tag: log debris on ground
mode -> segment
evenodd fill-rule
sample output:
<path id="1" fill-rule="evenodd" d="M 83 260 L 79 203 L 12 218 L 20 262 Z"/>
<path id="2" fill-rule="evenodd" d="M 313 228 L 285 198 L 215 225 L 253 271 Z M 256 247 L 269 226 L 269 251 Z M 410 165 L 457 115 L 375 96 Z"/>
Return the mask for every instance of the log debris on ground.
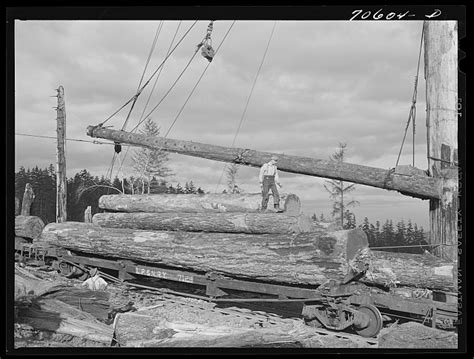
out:
<path id="1" fill-rule="evenodd" d="M 39 297 L 28 303 L 16 303 L 16 322 L 20 324 L 26 324 L 37 330 L 69 335 L 96 342 L 111 344 L 113 337 L 113 328 L 99 321 L 92 315 L 56 299 L 48 299 Z"/>

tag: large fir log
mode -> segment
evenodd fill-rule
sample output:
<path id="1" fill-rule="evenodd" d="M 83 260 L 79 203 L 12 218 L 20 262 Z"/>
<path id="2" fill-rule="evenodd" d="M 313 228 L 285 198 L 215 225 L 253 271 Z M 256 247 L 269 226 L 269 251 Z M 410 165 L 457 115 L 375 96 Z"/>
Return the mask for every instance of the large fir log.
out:
<path id="1" fill-rule="evenodd" d="M 220 194 L 162 194 L 140 195 L 104 195 L 99 198 L 99 208 L 111 211 L 128 212 L 217 212 L 257 212 L 261 206 L 262 197 L 261 193 L 231 194 Z M 280 206 L 285 209 L 286 214 L 295 215 L 300 214 L 301 206 L 299 198 L 293 194 L 281 194 Z M 270 195 L 269 208 L 273 208 L 273 197 Z"/>
<path id="2" fill-rule="evenodd" d="M 360 280 L 363 282 L 380 285 L 388 287 L 405 286 L 433 289 L 448 291 L 457 291 L 456 268 L 455 263 L 435 256 L 429 253 L 419 254 L 404 253 L 375 250 L 371 250 L 367 248 L 361 248 L 356 254 L 350 262 L 352 267 L 361 270 L 367 266 L 368 269 L 366 275 Z"/>
<path id="3" fill-rule="evenodd" d="M 15 217 L 15 235 L 19 237 L 34 239 L 38 238 L 40 236 L 45 225 L 41 218 L 34 216 L 25 216 L 21 215 Z"/>
<path id="4" fill-rule="evenodd" d="M 93 216 L 92 222 L 100 227 L 139 229 L 146 230 L 168 230 L 175 231 L 239 233 L 262 234 L 267 233 L 272 234 L 286 234 L 310 232 L 313 228 L 311 219 L 307 215 L 301 214 L 297 216 L 289 216 L 282 213 L 210 213 L 206 212 L 200 213 L 170 212 L 168 213 L 98 213 Z"/>
<path id="5" fill-rule="evenodd" d="M 342 280 L 348 271 L 346 258 L 351 259 L 357 250 L 368 245 L 366 234 L 359 229 L 330 232 L 290 234 L 249 234 L 161 231 L 150 231 L 127 229 L 105 228 L 86 223 L 73 222 L 47 224 L 39 240 L 48 242 L 70 250 L 84 253 L 165 265 L 198 272 L 211 272 L 239 278 L 256 279 L 283 283 L 319 285 L 330 279 Z"/>
<path id="6" fill-rule="evenodd" d="M 39 240 L 49 242 L 74 251 L 117 258 L 121 258 L 176 267 L 199 272 L 214 272 L 234 277 L 302 285 L 319 285 L 326 282 L 330 279 L 343 280 L 351 267 L 361 269 L 368 267 L 368 271 L 363 280 L 368 283 L 389 286 L 400 285 L 433 289 L 455 291 L 456 285 L 453 274 L 455 270 L 453 264 L 430 255 L 422 255 L 368 250 L 367 238 L 364 232 L 359 229 L 330 232 L 325 231 L 296 234 L 252 234 L 158 231 L 150 231 L 127 229 L 104 228 L 91 224 L 76 222 L 50 223 L 45 227 Z"/>
<path id="7" fill-rule="evenodd" d="M 403 194 L 423 199 L 432 198 L 440 198 L 441 194 L 439 179 L 425 175 L 400 175 L 391 169 L 384 169 L 336 161 L 324 160 L 284 154 L 275 154 L 279 156 L 278 167 L 280 171 L 346 181 L 391 190 L 396 190 Z M 263 152 L 250 149 L 227 147 L 155 136 L 151 136 L 110 129 L 99 126 L 88 126 L 87 133 L 91 137 L 107 139 L 116 142 L 177 153 L 185 155 L 219 161 L 239 164 L 248 166 L 259 167 L 270 160 L 275 153 Z"/>

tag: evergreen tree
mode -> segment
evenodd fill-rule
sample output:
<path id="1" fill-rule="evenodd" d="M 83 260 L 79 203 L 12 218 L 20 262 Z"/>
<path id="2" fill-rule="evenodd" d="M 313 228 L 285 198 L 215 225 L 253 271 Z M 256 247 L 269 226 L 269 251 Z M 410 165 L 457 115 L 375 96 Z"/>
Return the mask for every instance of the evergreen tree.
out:
<path id="1" fill-rule="evenodd" d="M 320 216 L 320 221 L 323 222 L 325 221 L 324 215 L 322 212 Z"/>
<path id="2" fill-rule="evenodd" d="M 379 245 L 379 236 L 380 236 L 376 228 L 373 224 L 370 223 L 369 228 L 369 236 L 368 240 L 369 242 L 369 246 L 374 247 L 378 247 Z"/>
<path id="3" fill-rule="evenodd" d="M 406 237 L 406 228 L 405 224 L 403 220 L 402 220 L 397 223 L 396 227 L 396 231 L 394 234 L 394 245 L 397 246 L 404 246 L 408 244 L 405 237 Z M 403 252 L 405 248 L 401 248 L 393 250 L 399 252 Z"/>
<path id="4" fill-rule="evenodd" d="M 318 221 L 317 217 L 315 213 L 313 213 L 313 215 L 311 217 L 312 220 L 316 222 L 317 221 Z"/>
<path id="5" fill-rule="evenodd" d="M 124 191 L 124 182 L 123 182 L 116 176 L 113 181 L 112 186 L 117 189 L 123 193 Z"/>
<path id="6" fill-rule="evenodd" d="M 375 235 L 376 242 L 378 246 L 382 246 L 383 245 L 383 241 L 381 233 L 381 225 L 379 220 L 377 220 L 375 224 L 374 233 L 374 237 Z"/>
<path id="7" fill-rule="evenodd" d="M 236 182 L 237 174 L 239 167 L 239 165 L 235 163 L 232 163 L 227 165 L 225 171 L 226 171 L 227 185 L 226 192 L 224 193 L 241 193 L 241 189 L 239 187 Z"/>
<path id="8" fill-rule="evenodd" d="M 363 223 L 360 225 L 359 226 L 360 230 L 361 228 L 367 236 L 368 241 L 369 243 L 369 247 L 371 246 L 375 246 L 375 240 L 373 230 L 374 226 L 369 223 L 368 217 L 364 217 Z"/>
<path id="9" fill-rule="evenodd" d="M 332 216 L 336 218 L 336 220 L 340 222 L 341 227 L 344 228 L 345 218 L 351 218 L 344 215 L 348 207 L 354 206 L 358 204 L 358 201 L 353 200 L 347 201 L 344 197 L 355 189 L 355 184 L 353 184 L 346 186 L 342 180 L 330 180 L 328 181 L 324 181 L 328 184 L 323 186 L 330 195 L 330 197 L 333 201 L 333 205 Z M 344 157 L 347 145 L 344 143 L 340 143 L 338 150 L 329 158 L 333 161 L 340 162 L 342 163 L 344 161 Z"/>
<path id="10" fill-rule="evenodd" d="M 348 210 L 347 209 L 344 213 L 344 219 L 345 223 L 343 229 L 351 229 L 356 228 L 356 222 L 355 215 L 351 212 Z"/>
<path id="11" fill-rule="evenodd" d="M 171 175 L 171 171 L 165 164 L 169 160 L 167 151 L 149 149 L 149 148 L 136 149 L 132 158 L 134 164 L 133 166 L 138 175 L 138 179 L 141 185 L 138 193 L 150 193 L 150 183 L 153 176 L 163 178 Z M 159 136 L 160 129 L 153 120 L 149 118 L 145 122 L 142 129 L 139 132 L 147 136 Z"/>
<path id="12" fill-rule="evenodd" d="M 406 231 L 406 242 L 410 245 L 414 244 L 415 240 L 414 236 L 414 232 L 413 225 L 410 219 L 409 219 L 407 224 Z"/>
<path id="13" fill-rule="evenodd" d="M 384 247 L 385 246 L 391 246 L 395 245 L 395 233 L 392 220 L 386 220 L 385 224 L 382 226 L 381 237 L 381 241 Z"/>
<path id="14" fill-rule="evenodd" d="M 183 194 L 184 192 L 184 190 L 180 184 L 179 182 L 176 186 L 176 193 L 179 194 Z"/>
<path id="15" fill-rule="evenodd" d="M 184 193 L 188 194 L 192 194 L 196 193 L 196 186 L 195 188 L 194 184 L 192 180 L 190 182 L 186 182 L 185 185 Z"/>

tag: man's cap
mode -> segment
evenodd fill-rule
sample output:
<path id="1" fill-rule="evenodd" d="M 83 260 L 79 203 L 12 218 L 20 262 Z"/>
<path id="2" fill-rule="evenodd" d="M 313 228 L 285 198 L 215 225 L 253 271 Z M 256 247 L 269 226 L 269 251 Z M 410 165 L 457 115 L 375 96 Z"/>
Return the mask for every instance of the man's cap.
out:
<path id="1" fill-rule="evenodd" d="M 271 160 L 278 160 L 278 156 L 274 155 L 272 155 L 271 158 Z"/>

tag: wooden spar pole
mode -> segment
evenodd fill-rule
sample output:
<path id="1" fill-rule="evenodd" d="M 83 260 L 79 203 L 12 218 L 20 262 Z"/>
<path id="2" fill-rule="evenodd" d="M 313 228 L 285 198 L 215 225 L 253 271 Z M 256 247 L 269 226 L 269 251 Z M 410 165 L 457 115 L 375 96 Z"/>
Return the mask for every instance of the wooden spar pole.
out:
<path id="1" fill-rule="evenodd" d="M 457 131 L 458 113 L 457 107 L 458 101 L 458 52 L 457 21 L 427 21 L 425 25 L 425 73 L 426 83 L 428 164 L 430 175 L 439 178 L 441 182 L 441 199 L 430 199 L 430 243 L 435 244 L 447 244 L 435 248 L 436 254 L 454 261 L 457 257 L 458 173 L 457 163 L 458 159 Z"/>
<path id="2" fill-rule="evenodd" d="M 440 198 L 439 179 L 425 175 L 400 173 L 396 170 L 389 170 L 341 162 L 316 159 L 305 157 L 277 154 L 279 158 L 278 168 L 282 171 L 351 182 L 391 190 L 396 190 L 403 194 L 423 199 L 434 198 Z M 157 136 L 149 136 L 105 128 L 100 126 L 88 126 L 87 133 L 91 137 L 107 139 L 115 142 L 156 149 L 223 162 L 237 163 L 243 165 L 258 167 L 269 161 L 273 153 L 256 151 L 255 150 L 212 145 L 166 138 Z"/>
<path id="3" fill-rule="evenodd" d="M 57 187 L 56 210 L 56 222 L 59 223 L 67 221 L 67 192 L 66 169 L 65 147 L 66 119 L 64 95 L 64 89 L 62 85 L 57 90 L 58 105 L 57 108 L 57 162 L 56 181 Z"/>

